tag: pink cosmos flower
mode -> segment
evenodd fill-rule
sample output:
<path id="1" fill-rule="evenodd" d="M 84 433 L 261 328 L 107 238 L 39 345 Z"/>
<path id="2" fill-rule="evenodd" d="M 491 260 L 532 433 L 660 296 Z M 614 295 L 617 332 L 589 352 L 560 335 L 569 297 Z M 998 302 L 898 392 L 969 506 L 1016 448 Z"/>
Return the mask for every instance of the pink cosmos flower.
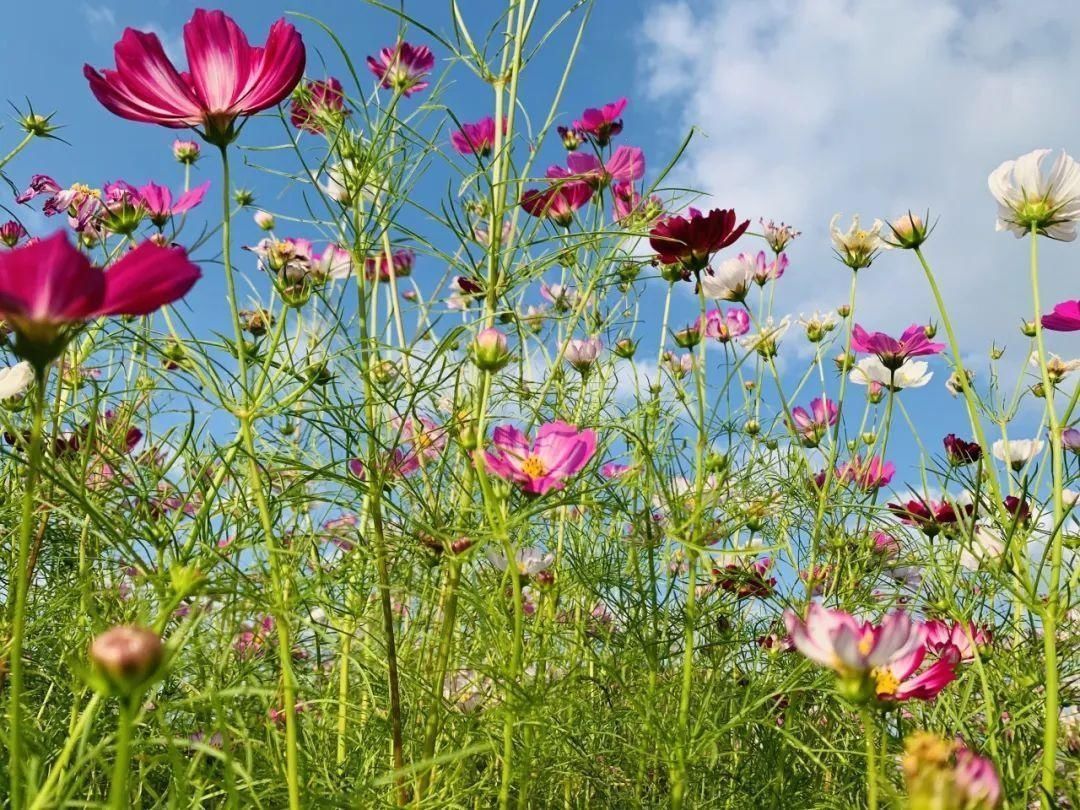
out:
<path id="1" fill-rule="evenodd" d="M 608 462 L 603 465 L 600 471 L 602 476 L 609 479 L 618 479 L 632 472 L 634 468 L 629 465 L 613 462 Z"/>
<path id="2" fill-rule="evenodd" d="M 877 531 L 873 537 L 873 550 L 877 553 L 887 557 L 895 557 L 900 553 L 901 549 L 900 543 L 894 536 L 882 531 Z"/>
<path id="3" fill-rule="evenodd" d="M 733 209 L 713 209 L 707 215 L 694 208 L 690 208 L 687 216 L 673 215 L 657 223 L 650 231 L 650 245 L 657 254 L 660 262 L 664 264 L 679 265 L 687 272 L 699 272 L 707 266 L 712 255 L 723 248 L 733 244 L 749 226 L 749 219 L 736 225 L 736 215 Z"/>
<path id="4" fill-rule="evenodd" d="M 604 105 L 599 108 L 587 108 L 582 114 L 581 118 L 574 122 L 573 127 L 574 131 L 580 135 L 590 137 L 598 147 L 604 147 L 609 143 L 611 138 L 622 131 L 623 123 L 620 117 L 628 102 L 626 98 L 622 98 L 614 102 Z"/>
<path id="5" fill-rule="evenodd" d="M 186 165 L 190 165 L 195 163 L 199 159 L 201 150 L 198 143 L 191 140 L 179 139 L 175 139 L 172 148 L 174 158 L 180 163 Z"/>
<path id="6" fill-rule="evenodd" d="M 334 119 L 342 120 L 348 113 L 344 108 L 344 95 L 341 83 L 337 78 L 331 77 L 324 81 L 320 80 L 308 82 L 294 94 L 291 105 L 290 120 L 295 128 L 317 134 L 325 133 L 325 124 Z"/>
<path id="7" fill-rule="evenodd" d="M 173 204 L 172 195 L 168 188 L 151 182 L 137 189 L 139 201 L 153 224 L 159 228 L 164 227 L 170 217 L 187 212 L 201 203 L 210 185 L 210 180 L 184 193 Z"/>
<path id="8" fill-rule="evenodd" d="M 839 410 L 837 405 L 825 397 L 812 399 L 810 412 L 800 406 L 793 409 L 791 415 L 793 423 L 793 429 L 801 436 L 803 444 L 809 447 L 817 446 L 827 429 L 837 422 Z"/>
<path id="9" fill-rule="evenodd" d="M 527 436 L 513 426 L 499 426 L 493 431 L 492 440 L 495 452 L 485 451 L 484 458 L 487 469 L 498 476 L 516 484 L 528 495 L 542 495 L 551 490 L 564 488 L 566 479 L 581 471 L 596 452 L 596 434 L 590 429 L 581 430 L 562 421 L 555 421 L 541 426 L 537 431 L 535 442 L 530 443 Z"/>
<path id="10" fill-rule="evenodd" d="M 810 605 L 805 622 L 790 608 L 783 613 L 786 628 L 797 650 L 813 662 L 832 669 L 842 676 L 864 675 L 879 667 L 884 667 L 909 655 L 922 647 L 922 628 L 903 612 L 889 613 L 877 625 L 860 620 L 845 611 L 828 609 L 815 602 Z"/>
<path id="11" fill-rule="evenodd" d="M 588 371 L 595 363 L 603 350 L 603 342 L 598 336 L 584 339 L 572 339 L 568 341 L 564 354 L 565 360 L 579 372 Z"/>
<path id="12" fill-rule="evenodd" d="M 659 196 L 653 195 L 646 201 L 630 181 L 620 181 L 612 185 L 611 189 L 613 204 L 613 212 L 615 221 L 621 223 L 636 214 L 641 213 L 649 220 L 655 218 L 663 209 L 663 203 Z"/>
<path id="13" fill-rule="evenodd" d="M 745 310 L 732 308 L 726 311 L 719 309 L 715 309 L 705 313 L 705 336 L 717 339 L 720 343 L 727 343 L 736 338 L 746 334 L 750 327 L 749 315 Z"/>
<path id="14" fill-rule="evenodd" d="M 587 183 L 576 181 L 555 183 L 545 190 L 532 189 L 524 192 L 520 202 L 523 209 L 532 216 L 548 218 L 561 227 L 568 228 L 573 223 L 574 213 L 592 200 L 593 190 Z"/>
<path id="15" fill-rule="evenodd" d="M 401 440 L 405 446 L 396 448 L 390 466 L 390 473 L 402 476 L 407 476 L 421 469 L 421 467 L 437 459 L 442 454 L 447 442 L 447 430 L 426 417 L 408 417 L 396 421 L 395 429 L 400 431 Z"/>
<path id="16" fill-rule="evenodd" d="M 1080 330 L 1080 300 L 1067 300 L 1055 305 L 1052 313 L 1043 316 L 1041 320 L 1043 328 L 1053 331 L 1070 332 Z"/>
<path id="17" fill-rule="evenodd" d="M 974 660 L 976 649 L 990 643 L 991 635 L 988 631 L 976 625 L 973 621 L 948 623 L 940 620 L 930 620 L 924 623 L 925 637 L 925 644 L 929 652 L 941 655 L 950 647 L 956 650 L 960 661 L 968 662 Z"/>
<path id="18" fill-rule="evenodd" d="M 548 177 L 556 179 L 575 177 L 587 183 L 594 189 L 605 187 L 614 182 L 633 182 L 643 177 L 645 172 L 645 160 L 643 151 L 639 148 L 622 145 L 618 147 L 607 160 L 602 163 L 595 155 L 581 152 L 573 152 L 566 158 L 569 172 L 557 166 L 551 167 L 547 173 Z"/>
<path id="19" fill-rule="evenodd" d="M 778 254 L 769 262 L 764 251 L 759 251 L 755 260 L 754 270 L 752 275 L 753 279 L 759 286 L 763 286 L 771 280 L 776 280 L 782 277 L 788 266 L 789 260 L 785 253 Z"/>
<path id="20" fill-rule="evenodd" d="M 953 774 L 954 783 L 964 797 L 965 807 L 979 808 L 990 810 L 999 806 L 1002 800 L 1003 792 L 1000 779 L 992 761 L 976 754 L 961 744 L 955 752 L 956 765 Z"/>
<path id="21" fill-rule="evenodd" d="M 114 49 L 117 69 L 100 72 L 86 64 L 83 71 L 97 100 L 121 118 L 176 128 L 202 128 L 201 136 L 217 145 L 224 145 L 236 138 L 235 120 L 274 106 L 287 97 L 302 78 L 306 57 L 302 38 L 295 28 L 282 18 L 272 25 L 264 47 L 251 46 L 241 28 L 223 12 L 197 9 L 184 28 L 184 41 L 189 70 L 182 74 L 171 64 L 156 34 L 127 29 Z"/>
<path id="22" fill-rule="evenodd" d="M 838 467 L 836 471 L 837 480 L 856 484 L 861 489 L 868 492 L 874 491 L 888 485 L 891 481 L 895 473 L 895 465 L 891 462 L 886 462 L 881 456 L 873 456 L 865 460 L 857 455 L 852 461 Z"/>
<path id="23" fill-rule="evenodd" d="M 743 557 L 738 560 L 712 570 L 712 578 L 721 589 L 732 593 L 739 599 L 754 597 L 767 597 L 772 594 L 777 582 L 776 577 L 767 576 L 772 566 L 772 559 L 766 556 L 752 561 L 747 557 Z"/>
<path id="24" fill-rule="evenodd" d="M 395 279 L 410 276 L 415 263 L 415 253 L 411 250 L 406 248 L 394 251 L 389 262 L 384 252 L 372 255 L 365 259 L 365 277 L 370 281 L 389 282 L 392 275 Z"/>
<path id="25" fill-rule="evenodd" d="M 493 118 L 489 116 L 474 123 L 466 123 L 462 125 L 461 129 L 451 133 L 451 142 L 455 150 L 462 155 L 475 155 L 482 158 L 486 158 L 490 156 L 494 147 L 496 131 L 495 122 Z M 507 119 L 502 120 L 502 132 L 505 137 L 507 130 Z"/>
<path id="26" fill-rule="evenodd" d="M 180 248 L 163 248 L 146 242 L 127 253 L 104 272 L 92 266 L 87 257 L 71 245 L 62 231 L 40 241 L 0 253 L 0 315 L 15 331 L 17 337 L 16 352 L 27 360 L 42 365 L 56 357 L 76 329 L 93 318 L 114 315 L 146 315 L 183 297 L 201 276 L 199 269 L 187 259 L 186 252 Z"/>
<path id="27" fill-rule="evenodd" d="M 894 371 L 900 368 L 909 358 L 938 354 L 945 348 L 944 344 L 930 342 L 926 335 L 925 328 L 916 324 L 909 326 L 897 340 L 881 332 L 869 333 L 860 325 L 856 324 L 853 328 L 851 346 L 855 352 L 875 355 L 887 369 Z"/>
<path id="28" fill-rule="evenodd" d="M 367 63 L 370 70 L 379 80 L 381 86 L 386 89 L 392 89 L 407 97 L 428 88 L 429 83 L 426 79 L 434 68 L 434 55 L 427 46 L 415 46 L 403 41 L 394 46 L 382 48 L 377 56 L 367 56 Z"/>
<path id="29" fill-rule="evenodd" d="M 927 647 L 921 643 L 908 653 L 872 670 L 876 696 L 879 701 L 896 702 L 914 699 L 930 701 L 934 699 L 957 675 L 956 670 L 960 657 L 959 651 L 950 644 L 933 663 L 920 673 L 916 673 L 926 657 Z"/>

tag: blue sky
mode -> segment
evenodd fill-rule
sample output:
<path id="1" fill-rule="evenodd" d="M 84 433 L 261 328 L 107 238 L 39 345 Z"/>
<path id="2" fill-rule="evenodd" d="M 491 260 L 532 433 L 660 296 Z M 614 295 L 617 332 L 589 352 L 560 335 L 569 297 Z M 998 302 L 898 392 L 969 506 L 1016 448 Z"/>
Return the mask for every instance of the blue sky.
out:
<path id="1" fill-rule="evenodd" d="M 936 265 L 971 364 L 981 368 L 992 339 L 1008 346 L 1014 368 L 1025 359 L 1016 325 L 1029 311 L 1024 244 L 994 230 L 994 207 L 985 178 L 1000 162 L 1042 145 L 1079 151 L 1080 114 L 1072 76 L 1080 75 L 1080 23 L 1070 0 L 1053 0 L 1035 5 L 1011 0 L 914 0 L 901 6 L 884 0 L 816 0 L 802 5 L 779 0 L 599 0 L 562 108 L 569 119 L 586 106 L 630 96 L 623 141 L 643 147 L 657 168 L 691 126 L 699 130 L 676 181 L 714 194 L 714 204 L 794 223 L 804 234 L 790 249 L 791 266 L 778 291 L 778 311 L 795 315 L 834 307 L 845 298 L 849 272 L 832 260 L 827 227 L 833 212 L 860 213 L 867 219 L 930 207 L 942 220 L 927 252 Z M 126 25 L 158 32 L 167 48 L 182 61 L 181 28 L 197 4 L 188 0 L 66 0 L 59 5 L 18 3 L 4 12 L 7 30 L 27 33 L 6 40 L 0 59 L 8 99 L 21 106 L 27 96 L 39 111 L 55 111 L 67 144 L 39 143 L 7 168 L 20 187 L 35 171 L 96 186 L 115 178 L 180 183 L 181 174 L 168 153 L 176 132 L 119 120 L 96 104 L 81 74 L 82 64 L 112 65 L 112 45 Z M 396 38 L 396 18 L 356 0 L 284 2 L 218 2 L 259 42 L 272 21 L 292 7 L 321 18 L 339 35 L 357 61 Z M 865 275 L 857 309 L 864 326 L 894 332 L 935 315 L 912 255 L 886 254 Z M 904 396 L 914 414 L 931 420 L 927 441 L 952 430 L 967 433 L 962 406 L 944 391 L 945 365 L 937 361 L 932 386 Z M 486 115 L 489 96 L 467 71 L 441 63 L 454 82 L 443 98 L 463 121 Z M 1077 245 L 1050 245 L 1043 251 L 1048 303 L 1077 295 L 1072 276 Z M 523 101 L 538 108 L 560 70 L 565 40 L 554 43 L 523 85 Z M 338 58 L 326 36 L 309 22 L 297 21 L 309 46 L 309 73 L 340 72 Z M 217 312 L 224 289 L 220 273 L 208 272 L 190 301 L 195 309 Z M 447 2 L 428 0 L 404 4 L 440 32 L 450 31 Z M 272 208 L 277 185 L 254 170 L 239 169 L 236 180 Z M 276 121 L 250 127 L 244 140 L 254 143 L 280 143 Z M 218 180 L 217 165 L 209 158 L 199 166 L 200 179 Z M 466 0 L 465 13 L 490 14 L 488 2 Z M 258 237 L 248 224 L 237 240 L 248 245 Z M 1072 357 L 1071 340 L 1059 339 L 1054 347 Z M 545 11 L 562 9 L 559 2 L 544 2 Z M 203 211 L 212 218 L 217 205 L 210 201 Z M 562 157 L 552 142 L 551 163 Z M 17 137 L 9 126 L 0 137 Z"/>

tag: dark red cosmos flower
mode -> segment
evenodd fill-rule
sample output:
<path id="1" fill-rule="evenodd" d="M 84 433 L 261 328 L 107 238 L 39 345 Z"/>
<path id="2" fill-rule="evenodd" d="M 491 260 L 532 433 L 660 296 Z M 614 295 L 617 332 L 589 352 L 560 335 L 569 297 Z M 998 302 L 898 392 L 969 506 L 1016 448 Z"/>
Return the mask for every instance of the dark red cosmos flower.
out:
<path id="1" fill-rule="evenodd" d="M 1007 512 L 1020 522 L 1025 522 L 1031 517 L 1031 509 L 1027 502 L 1023 499 L 1016 496 L 1007 496 L 1003 501 L 1003 506 Z"/>
<path id="2" fill-rule="evenodd" d="M 903 504 L 889 503 L 888 508 L 906 524 L 916 526 L 922 530 L 924 534 L 932 538 L 942 531 L 942 529 L 957 523 L 958 517 L 956 510 L 953 505 L 946 501 L 938 501 L 927 499 L 912 499 Z M 961 510 L 969 514 L 973 511 L 973 506 L 967 506 Z"/>
<path id="3" fill-rule="evenodd" d="M 959 438 L 954 434 L 950 433 L 944 437 L 943 442 L 949 463 L 954 466 L 962 466 L 980 461 L 982 455 L 982 447 L 976 442 L 969 442 Z"/>
<path id="4" fill-rule="evenodd" d="M 708 266 L 711 256 L 723 248 L 732 244 L 747 230 L 749 219 L 736 225 L 736 212 L 732 209 L 713 209 L 707 215 L 694 208 L 689 208 L 688 216 L 674 215 L 666 218 L 657 223 L 650 232 L 650 245 L 656 252 L 661 263 L 680 266 L 687 271 L 698 273 Z"/>

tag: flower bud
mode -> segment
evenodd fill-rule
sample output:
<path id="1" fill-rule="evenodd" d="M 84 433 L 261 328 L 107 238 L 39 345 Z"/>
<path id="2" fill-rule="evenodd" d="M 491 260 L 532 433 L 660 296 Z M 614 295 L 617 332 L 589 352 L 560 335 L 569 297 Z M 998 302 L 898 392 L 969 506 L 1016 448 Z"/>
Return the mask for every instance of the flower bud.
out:
<path id="1" fill-rule="evenodd" d="M 470 354 L 475 365 L 481 370 L 492 372 L 500 370 L 510 361 L 507 336 L 497 328 L 489 327 L 478 332 L 469 348 Z"/>
<path id="2" fill-rule="evenodd" d="M 257 210 L 253 216 L 255 224 L 261 229 L 265 231 L 271 231 L 275 228 L 276 222 L 273 215 L 263 210 Z"/>
<path id="3" fill-rule="evenodd" d="M 10 220 L 0 225 L 0 244 L 10 248 L 14 247 L 28 234 L 21 224 L 13 220 Z"/>
<path id="4" fill-rule="evenodd" d="M 613 348 L 613 352 L 619 357 L 626 359 L 630 359 L 634 357 L 638 343 L 628 338 L 623 338 L 616 341 Z"/>
<path id="5" fill-rule="evenodd" d="M 234 190 L 233 195 L 234 199 L 238 206 L 245 207 L 252 205 L 255 199 L 254 194 L 251 190 L 247 189 L 238 188 Z"/>
<path id="6" fill-rule="evenodd" d="M 397 368 L 393 362 L 388 360 L 383 360 L 373 365 L 371 369 L 372 378 L 375 383 L 381 385 L 386 385 L 396 379 L 398 374 Z"/>
<path id="7" fill-rule="evenodd" d="M 885 240 L 895 247 L 910 249 L 918 248 L 928 238 L 929 230 L 921 218 L 909 212 L 889 223 L 889 227 L 892 232 L 892 240 Z"/>
<path id="8" fill-rule="evenodd" d="M 869 401 L 873 404 L 879 404 L 885 397 L 885 387 L 880 383 L 873 381 L 867 386 L 867 396 Z"/>
<path id="9" fill-rule="evenodd" d="M 876 434 L 871 431 L 866 431 L 861 434 L 861 439 L 864 444 L 868 446 L 872 446 L 876 440 Z"/>
<path id="10" fill-rule="evenodd" d="M 149 681 L 157 671 L 164 657 L 164 647 L 158 634 L 148 628 L 128 625 L 114 627 L 94 638 L 89 650 L 89 657 L 96 673 L 102 677 L 111 691 L 122 696 L 129 696 Z"/>
<path id="11" fill-rule="evenodd" d="M 999 360 L 1004 355 L 1005 351 L 1004 347 L 997 347 L 996 345 L 992 345 L 990 352 L 990 356 L 991 360 Z"/>
<path id="12" fill-rule="evenodd" d="M 841 304 L 843 305 L 838 306 L 836 311 L 838 315 L 842 318 L 847 318 L 851 314 L 851 310 L 850 306 L 846 304 Z"/>
<path id="13" fill-rule="evenodd" d="M 749 393 L 753 391 L 756 387 L 756 382 L 753 380 L 746 380 L 743 384 L 744 390 Z"/>
<path id="14" fill-rule="evenodd" d="M 937 331 L 937 325 L 931 322 L 924 326 L 923 331 L 925 336 L 928 340 L 932 340 L 936 337 Z"/>
<path id="15" fill-rule="evenodd" d="M 1036 325 L 1034 321 L 1023 321 L 1021 324 L 1020 330 L 1023 335 L 1030 338 L 1036 336 Z"/>
<path id="16" fill-rule="evenodd" d="M 750 419 L 745 423 L 744 430 L 747 435 L 754 436 L 760 432 L 760 424 L 758 420 L 754 419 Z"/>
<path id="17" fill-rule="evenodd" d="M 200 146 L 196 141 L 176 139 L 173 144 L 173 154 L 175 159 L 182 164 L 187 165 L 193 164 L 200 158 Z"/>
<path id="18" fill-rule="evenodd" d="M 677 345 L 682 348 L 687 349 L 693 348 L 700 343 L 702 335 L 701 330 L 695 325 L 684 328 L 673 333 L 673 337 Z"/>
<path id="19" fill-rule="evenodd" d="M 839 373 L 844 374 L 848 372 L 854 367 L 856 360 L 854 354 L 850 353 L 841 353 L 834 358 L 834 363 Z"/>
<path id="20" fill-rule="evenodd" d="M 45 137 L 58 128 L 50 123 L 51 116 L 44 116 L 30 112 L 19 119 L 19 127 L 29 135 L 36 137 Z"/>

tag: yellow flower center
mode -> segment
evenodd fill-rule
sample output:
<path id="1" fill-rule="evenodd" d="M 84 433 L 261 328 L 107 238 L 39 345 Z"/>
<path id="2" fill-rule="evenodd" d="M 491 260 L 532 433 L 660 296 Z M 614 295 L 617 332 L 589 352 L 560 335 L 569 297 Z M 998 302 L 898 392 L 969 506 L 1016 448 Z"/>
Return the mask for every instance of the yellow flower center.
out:
<path id="1" fill-rule="evenodd" d="M 871 674 L 875 681 L 875 690 L 878 695 L 891 695 L 895 694 L 900 684 L 898 679 L 889 668 L 875 668 Z"/>
<path id="2" fill-rule="evenodd" d="M 860 640 L 858 644 L 858 651 L 864 656 L 869 654 L 873 648 L 874 638 L 872 633 L 866 633 Z"/>
<path id="3" fill-rule="evenodd" d="M 543 461 L 535 455 L 531 455 L 524 459 L 521 466 L 522 472 L 532 478 L 540 478 L 547 474 L 547 468 Z"/>

